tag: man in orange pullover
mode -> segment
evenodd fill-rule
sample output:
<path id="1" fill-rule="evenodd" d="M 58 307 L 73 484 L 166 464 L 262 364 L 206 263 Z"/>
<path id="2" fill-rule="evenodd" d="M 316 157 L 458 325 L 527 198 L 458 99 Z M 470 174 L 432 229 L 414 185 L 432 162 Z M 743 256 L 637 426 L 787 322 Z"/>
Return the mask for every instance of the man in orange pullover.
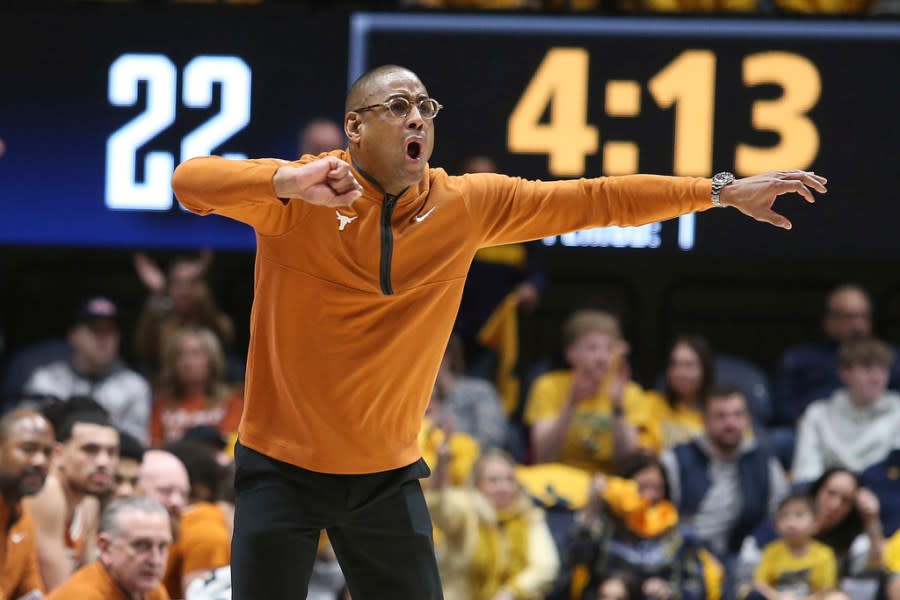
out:
<path id="1" fill-rule="evenodd" d="M 469 263 L 479 248 L 528 240 L 589 227 L 639 225 L 719 205 L 735 207 L 754 218 L 789 229 L 790 221 L 770 209 L 778 195 L 795 191 L 812 202 L 811 188 L 824 193 L 824 178 L 801 171 L 770 173 L 738 180 L 723 174 L 715 180 L 640 175 L 552 182 L 530 181 L 488 173 L 454 177 L 427 164 L 434 146 L 434 118 L 440 109 L 414 72 L 386 65 L 361 76 L 348 92 L 344 125 L 350 148 L 290 162 L 273 159 L 235 161 L 206 156 L 185 162 L 174 172 L 173 189 L 184 207 L 200 215 L 219 214 L 247 223 L 257 231 L 257 254 L 245 406 L 236 449 L 236 508 L 232 563 L 235 600 L 303 597 L 313 563 L 319 529 L 326 528 L 355 598 L 441 598 L 431 539 L 431 524 L 417 479 L 429 473 L 421 460 L 416 437 L 458 308 Z"/>
<path id="2" fill-rule="evenodd" d="M 34 411 L 21 409 L 6 414 L 0 421 L 0 600 L 43 597 L 44 587 L 38 563 L 35 532 L 31 516 L 21 501 L 23 497 L 33 495 L 40 491 L 46 480 L 55 442 L 52 427 L 46 419 Z"/>
<path id="3" fill-rule="evenodd" d="M 154 499 L 142 496 L 132 496 L 113 501 L 104 511 L 100 523 L 97 543 L 99 551 L 98 558 L 80 569 L 47 596 L 46 600 L 169 600 L 169 596 L 161 581 L 163 575 L 172 538 L 170 519 L 166 509 Z"/>

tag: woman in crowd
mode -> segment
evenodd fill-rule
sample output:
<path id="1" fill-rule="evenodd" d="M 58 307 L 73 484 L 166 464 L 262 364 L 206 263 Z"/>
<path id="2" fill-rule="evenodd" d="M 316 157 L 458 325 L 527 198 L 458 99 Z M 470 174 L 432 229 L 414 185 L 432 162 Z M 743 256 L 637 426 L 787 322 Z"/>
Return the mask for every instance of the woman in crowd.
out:
<path id="1" fill-rule="evenodd" d="M 655 392 L 648 394 L 654 403 L 654 413 L 658 415 L 659 435 L 663 448 L 669 448 L 688 441 L 703 432 L 702 401 L 714 384 L 715 377 L 713 356 L 708 343 L 704 338 L 696 335 L 686 335 L 678 337 L 670 350 L 662 394 Z"/>
<path id="2" fill-rule="evenodd" d="M 544 511 L 533 504 L 516 481 L 513 460 L 507 453 L 497 449 L 487 450 L 474 465 L 471 485 L 464 488 L 447 488 L 449 448 L 445 444 L 439 451 L 432 486 L 425 495 L 437 530 L 437 552 L 445 600 L 540 600 L 552 584 L 557 574 L 559 562 L 556 548 L 545 519 Z"/>
<path id="3" fill-rule="evenodd" d="M 808 494 L 813 501 L 816 509 L 816 538 L 832 548 L 838 560 L 838 575 L 858 575 L 870 569 L 879 569 L 882 563 L 884 541 L 880 517 L 880 504 L 877 497 L 869 490 L 861 486 L 858 476 L 851 471 L 841 468 L 832 468 L 823 473 L 810 487 Z"/>
<path id="4" fill-rule="evenodd" d="M 175 332 L 169 341 L 164 353 L 160 381 L 151 416 L 151 440 L 154 445 L 180 439 L 189 428 L 201 425 L 209 425 L 217 428 L 226 438 L 237 430 L 242 410 L 242 397 L 224 383 L 225 361 L 222 348 L 215 334 L 206 328 L 186 327 Z"/>

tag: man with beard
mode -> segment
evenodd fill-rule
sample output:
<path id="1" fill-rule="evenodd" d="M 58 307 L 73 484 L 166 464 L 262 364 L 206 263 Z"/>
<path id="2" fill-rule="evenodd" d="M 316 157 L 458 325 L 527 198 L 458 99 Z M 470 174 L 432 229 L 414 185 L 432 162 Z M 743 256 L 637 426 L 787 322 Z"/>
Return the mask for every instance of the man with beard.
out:
<path id="1" fill-rule="evenodd" d="M 151 498 L 134 496 L 115 500 L 106 508 L 100 521 L 98 541 L 99 555 L 97 560 L 79 570 L 68 580 L 48 596 L 47 600 L 169 600 L 169 596 L 161 582 L 172 537 L 169 516 L 165 508 Z"/>
<path id="2" fill-rule="evenodd" d="M 705 400 L 703 409 L 704 435 L 668 450 L 661 456 L 670 488 L 671 498 L 684 522 L 691 526 L 696 536 L 728 565 L 728 558 L 736 555 L 744 538 L 767 516 L 773 514 L 787 491 L 787 481 L 780 463 L 749 436 L 750 420 L 745 396 L 735 388 L 715 388 Z"/>
<path id="3" fill-rule="evenodd" d="M 825 178 L 802 171 L 772 172 L 740 179 L 723 172 L 712 178 L 672 178 L 644 175 L 545 182 L 481 173 L 455 177 L 428 165 L 434 146 L 435 118 L 442 108 L 415 73 L 393 64 L 368 71 L 351 86 L 345 102 L 344 130 L 350 147 L 292 162 L 270 159 L 236 161 L 213 157 L 194 158 L 177 167 L 171 185 L 186 209 L 202 215 L 218 214 L 249 224 L 256 231 L 257 255 L 245 404 L 236 451 L 236 506 L 232 564 L 235 600 L 302 598 L 308 587 L 320 530 L 326 528 L 354 597 L 436 600 L 442 597 L 432 538 L 432 527 L 418 480 L 430 472 L 421 457 L 417 436 L 461 299 L 468 269 L 478 249 L 601 226 L 645 224 L 715 207 L 731 206 L 754 218 L 789 230 L 791 221 L 771 209 L 777 196 L 794 192 L 813 202 L 812 190 L 825 193 Z"/>
<path id="4" fill-rule="evenodd" d="M 51 461 L 54 444 L 52 428 L 47 420 L 32 410 L 20 409 L 7 414 L 0 421 L 0 546 L 4 551 L 0 556 L 0 598 L 41 598 L 44 588 L 38 564 L 35 533 L 31 516 L 21 503 L 23 497 L 35 494 L 43 487 Z"/>
<path id="5" fill-rule="evenodd" d="M 38 553 L 43 578 L 48 590 L 52 590 L 63 582 L 78 568 L 94 559 L 95 540 L 100 508 L 100 499 L 110 493 L 119 453 L 119 433 L 104 413 L 95 411 L 80 411 L 69 414 L 57 432 L 57 443 L 52 470 L 42 491 L 26 503 L 35 520 Z"/>

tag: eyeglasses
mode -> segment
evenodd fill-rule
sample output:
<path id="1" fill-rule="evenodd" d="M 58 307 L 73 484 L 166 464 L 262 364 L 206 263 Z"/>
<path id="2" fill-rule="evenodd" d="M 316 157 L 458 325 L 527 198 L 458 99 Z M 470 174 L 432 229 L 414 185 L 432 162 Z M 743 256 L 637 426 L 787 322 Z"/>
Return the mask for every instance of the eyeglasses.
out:
<path id="1" fill-rule="evenodd" d="M 396 96 L 384 102 L 367 106 L 351 111 L 359 113 L 378 108 L 385 108 L 389 110 L 393 116 L 400 118 L 404 118 L 408 116 L 412 108 L 413 102 L 407 98 L 402 96 Z M 443 107 L 439 102 L 432 98 L 422 98 L 414 102 L 420 114 L 424 119 L 433 119 Z"/>

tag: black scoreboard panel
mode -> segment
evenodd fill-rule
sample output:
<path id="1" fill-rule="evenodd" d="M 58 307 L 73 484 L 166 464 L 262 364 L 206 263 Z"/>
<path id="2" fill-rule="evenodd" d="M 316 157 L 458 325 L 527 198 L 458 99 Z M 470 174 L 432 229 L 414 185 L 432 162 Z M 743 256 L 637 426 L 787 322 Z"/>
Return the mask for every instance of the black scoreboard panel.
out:
<path id="1" fill-rule="evenodd" d="M 830 177 L 830 194 L 812 210 L 796 197 L 784 199 L 777 205 L 796 222 L 789 234 L 740 218 L 732 211 L 715 212 L 627 230 L 593 230 L 545 240 L 555 247 L 596 247 L 707 256 L 842 257 L 880 256 L 900 249 L 893 234 L 900 217 L 899 195 L 887 181 L 900 165 L 900 127 L 895 124 L 900 98 L 900 24 L 856 22 L 472 16 L 357 14 L 351 24 L 351 75 L 385 62 L 411 66 L 446 107 L 437 120 L 435 163 L 453 168 L 465 154 L 488 154 L 498 159 L 503 172 L 540 179 L 625 174 L 636 172 L 704 176 L 728 169 L 743 177 L 772 169 L 810 169 Z"/>

